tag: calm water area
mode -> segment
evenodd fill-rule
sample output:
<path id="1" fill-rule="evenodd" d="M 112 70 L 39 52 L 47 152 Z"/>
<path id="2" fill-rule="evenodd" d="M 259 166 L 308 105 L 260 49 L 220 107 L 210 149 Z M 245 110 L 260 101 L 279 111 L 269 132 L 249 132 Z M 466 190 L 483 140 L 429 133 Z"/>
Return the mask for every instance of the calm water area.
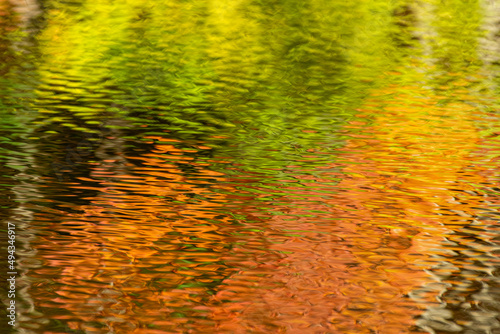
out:
<path id="1" fill-rule="evenodd" d="M 500 0 L 205 0 L 0 0 L 0 300 L 0 333 L 45 334 L 282 333 L 299 334 L 500 333 Z M 8 325 L 9 300 L 15 300 L 15 326 Z M 9 272 L 15 270 L 15 297 L 9 297 Z M 11 227 L 15 226 L 15 252 L 9 252 Z"/>

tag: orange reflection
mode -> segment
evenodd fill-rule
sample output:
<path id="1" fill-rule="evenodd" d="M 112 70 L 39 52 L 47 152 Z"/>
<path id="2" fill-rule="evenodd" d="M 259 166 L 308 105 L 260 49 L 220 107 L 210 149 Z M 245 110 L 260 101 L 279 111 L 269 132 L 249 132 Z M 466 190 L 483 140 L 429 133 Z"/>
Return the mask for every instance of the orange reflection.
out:
<path id="1" fill-rule="evenodd" d="M 272 249 L 286 254 L 280 261 L 261 265 L 231 277 L 213 299 L 217 305 L 212 316 L 218 322 L 217 333 L 233 333 L 260 332 L 317 333 L 325 331 L 335 333 L 418 333 L 414 319 L 428 307 L 437 304 L 436 294 L 414 294 L 417 290 L 436 281 L 425 271 L 436 263 L 432 255 L 460 224 L 467 225 L 469 215 L 482 203 L 478 196 L 462 196 L 460 203 L 455 199 L 453 189 L 469 190 L 482 181 L 481 169 L 464 173 L 465 168 L 470 169 L 471 153 L 477 149 L 478 133 L 472 117 L 479 112 L 469 104 L 473 99 L 460 92 L 455 94 L 453 103 L 440 103 L 442 97 L 419 86 L 394 84 L 373 94 L 344 132 L 351 137 L 339 158 L 342 181 L 329 189 L 336 195 L 325 196 L 324 192 L 304 191 L 300 193 L 322 196 L 323 202 L 313 205 L 310 197 L 302 201 L 290 199 L 293 204 L 281 208 L 275 203 L 270 210 L 288 212 L 283 216 L 274 216 L 268 224 L 275 231 L 300 231 L 299 236 L 269 235 Z M 294 175 L 300 179 L 324 183 L 331 172 L 324 172 L 321 177 Z M 318 217 L 332 217 L 329 223 L 318 223 Z M 313 210 L 320 212 L 313 218 L 304 218 Z M 459 213 L 447 216 L 439 214 L 448 210 Z M 251 289 L 249 283 L 253 280 L 259 288 Z M 290 193 L 297 194 L 296 188 L 287 187 Z M 244 281 L 249 288 L 241 288 Z"/>
<path id="2" fill-rule="evenodd" d="M 222 174 L 207 169 L 201 164 L 197 164 L 188 157 L 181 159 L 196 169 L 196 180 L 190 180 L 180 168 L 168 162 L 168 154 L 183 154 L 170 145 L 157 144 L 151 153 L 135 157 L 126 157 L 128 161 L 140 161 L 140 167 L 134 166 L 134 174 L 127 174 L 126 163 L 111 160 L 95 167 L 90 178 L 81 178 L 81 182 L 92 182 L 93 186 L 73 185 L 74 189 L 94 190 L 99 192 L 97 196 L 85 199 L 92 204 L 78 208 L 84 214 L 73 214 L 57 226 L 58 231 L 69 234 L 60 238 L 48 237 L 38 246 L 38 256 L 46 265 L 31 274 L 35 277 L 53 277 L 51 293 L 47 294 L 46 289 L 33 289 L 32 294 L 40 307 L 60 309 L 52 318 L 66 321 L 70 329 L 90 332 L 111 330 L 117 333 L 163 333 L 174 330 L 180 324 L 187 323 L 186 316 L 202 317 L 206 310 L 193 308 L 207 298 L 207 288 L 228 276 L 233 271 L 222 262 L 223 255 L 231 244 L 226 229 L 232 227 L 229 218 L 218 213 L 226 201 L 225 196 L 214 191 L 214 179 L 223 183 Z M 167 138 L 149 138 L 165 142 Z"/>
<path id="3" fill-rule="evenodd" d="M 126 159 L 138 163 L 130 173 L 126 162 L 110 159 L 94 167 L 90 178 L 80 178 L 84 185 L 73 185 L 74 189 L 96 190 L 99 194 L 86 200 L 93 204 L 79 208 L 84 214 L 72 214 L 57 229 L 71 234 L 44 240 L 38 247 L 38 256 L 47 265 L 36 270 L 35 277 L 53 277 L 52 287 L 33 289 L 33 297 L 41 307 L 67 310 L 52 317 L 65 321 L 71 329 L 143 333 L 176 332 L 179 328 L 196 332 L 234 333 L 259 332 L 315 333 L 325 331 L 339 333 L 417 333 L 415 318 L 436 302 L 436 293 L 419 294 L 414 292 L 435 282 L 425 270 L 434 265 L 433 254 L 460 224 L 465 224 L 481 203 L 479 196 L 463 195 L 459 203 L 450 189 L 471 190 L 487 176 L 484 166 L 467 166 L 480 140 L 472 118 L 477 111 L 467 103 L 441 103 L 441 97 L 428 89 L 394 84 L 373 94 L 360 109 L 357 119 L 344 128 L 350 138 L 336 162 L 312 175 L 290 167 L 294 177 L 307 187 L 289 183 L 280 183 L 285 200 L 264 205 L 258 211 L 238 202 L 250 202 L 269 195 L 256 193 L 249 197 L 238 197 L 238 186 L 256 187 L 253 179 L 230 179 L 187 156 L 167 139 L 159 136 L 148 138 L 158 141 L 151 153 Z M 233 211 L 247 219 L 243 227 L 232 225 L 234 219 L 219 213 Z M 179 162 L 190 165 L 197 172 L 189 177 L 179 166 Z M 470 97 L 456 93 L 454 100 L 472 101 Z M 331 178 L 342 178 L 338 184 L 331 184 Z M 447 210 L 459 213 L 452 215 L 440 215 Z M 270 217 L 266 210 L 282 213 Z"/>
<path id="4" fill-rule="evenodd" d="M 421 87 L 394 84 L 372 95 L 360 109 L 356 120 L 345 127 L 345 135 L 351 137 L 335 162 L 314 174 L 289 169 L 305 187 L 290 183 L 280 183 L 285 200 L 262 205 L 260 210 L 239 204 L 268 196 L 266 192 L 239 197 L 238 186 L 257 187 L 252 179 L 230 179 L 185 155 L 165 138 L 157 136 L 149 139 L 158 141 L 151 153 L 126 158 L 137 163 L 130 173 L 126 162 L 110 159 L 94 167 L 90 178 L 80 178 L 84 185 L 73 185 L 74 189 L 96 190 L 99 194 L 86 200 L 93 204 L 79 208 L 84 214 L 72 214 L 57 229 L 71 234 L 44 240 L 38 247 L 38 256 L 46 264 L 32 276 L 53 277 L 53 287 L 33 289 L 33 297 L 41 307 L 67 310 L 52 317 L 66 322 L 70 329 L 143 333 L 174 332 L 180 328 L 196 332 L 234 333 L 261 332 L 314 333 L 324 331 L 339 333 L 417 333 L 415 318 L 436 302 L 436 293 L 415 293 L 435 281 L 425 270 L 434 266 L 433 254 L 460 224 L 465 224 L 482 201 L 478 196 L 463 195 L 459 203 L 450 189 L 471 190 L 487 176 L 486 167 L 468 165 L 479 140 L 473 120 L 474 108 L 465 103 L 440 103 L 441 97 Z M 232 225 L 234 219 L 219 213 L 233 211 L 247 219 L 243 227 Z M 189 177 L 179 166 L 179 162 L 188 164 L 197 171 Z M 460 213 L 453 215 L 440 215 L 447 210 Z M 270 217 L 266 210 L 282 213 Z M 333 186 L 331 178 L 342 178 Z M 455 100 L 467 100 L 457 93 Z"/>

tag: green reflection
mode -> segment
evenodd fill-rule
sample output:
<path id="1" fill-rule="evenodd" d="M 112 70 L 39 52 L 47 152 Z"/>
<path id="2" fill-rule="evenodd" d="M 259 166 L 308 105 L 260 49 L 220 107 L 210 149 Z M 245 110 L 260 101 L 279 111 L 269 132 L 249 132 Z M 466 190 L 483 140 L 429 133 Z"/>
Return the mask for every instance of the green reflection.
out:
<path id="1" fill-rule="evenodd" d="M 317 0 L 306 2 L 274 2 L 242 1 L 223 4 L 219 2 L 149 2 L 137 1 L 64 4 L 57 1 L 47 1 L 47 27 L 39 37 L 43 56 L 38 68 L 44 82 L 38 89 L 38 106 L 45 115 L 41 129 L 49 134 L 60 126 L 69 130 L 96 132 L 96 123 L 105 118 L 126 118 L 128 126 L 147 125 L 167 131 L 176 138 L 214 141 L 213 135 L 224 136 L 225 140 L 216 139 L 213 145 L 222 144 L 234 154 L 238 154 L 246 168 L 253 169 L 276 167 L 282 168 L 306 154 L 307 150 L 330 151 L 343 145 L 337 133 L 343 123 L 352 117 L 370 87 L 375 87 L 391 64 L 408 51 L 399 46 L 412 38 L 412 14 L 407 5 L 378 2 L 345 3 L 341 1 L 326 2 Z M 306 158 L 304 164 L 314 165 L 316 158 Z"/>

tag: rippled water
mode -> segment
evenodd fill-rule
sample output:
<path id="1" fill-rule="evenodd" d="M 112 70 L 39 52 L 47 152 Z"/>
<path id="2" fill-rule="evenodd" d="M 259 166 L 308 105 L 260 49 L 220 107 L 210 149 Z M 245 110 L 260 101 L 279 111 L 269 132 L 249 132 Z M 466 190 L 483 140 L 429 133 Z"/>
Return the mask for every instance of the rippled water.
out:
<path id="1" fill-rule="evenodd" d="M 500 333 L 500 163 L 499 64 L 500 4 L 495 1 L 366 1 L 356 2 L 312 0 L 304 1 L 111 1 L 0 1 L 0 170 L 3 268 L 7 268 L 7 222 L 16 223 L 17 295 L 17 324 L 13 332 L 24 333 Z M 1 291 L 2 300 L 8 304 L 6 284 Z M 9 331 L 3 307 L 4 330 Z"/>

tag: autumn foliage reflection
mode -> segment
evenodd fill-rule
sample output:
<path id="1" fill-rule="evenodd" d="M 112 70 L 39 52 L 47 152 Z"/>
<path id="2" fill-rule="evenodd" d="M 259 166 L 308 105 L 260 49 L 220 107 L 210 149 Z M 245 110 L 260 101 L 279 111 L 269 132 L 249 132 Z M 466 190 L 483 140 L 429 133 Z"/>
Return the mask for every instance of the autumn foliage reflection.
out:
<path id="1" fill-rule="evenodd" d="M 206 169 L 205 164 L 198 164 L 173 146 L 169 138 L 148 137 L 151 142 L 159 142 L 149 154 L 128 157 L 119 169 L 116 161 L 110 160 L 95 166 L 90 178 L 81 178 L 81 185 L 74 185 L 74 189 L 95 190 L 99 195 L 86 199 L 90 204 L 75 209 L 83 214 L 73 214 L 59 223 L 58 229 L 63 237 L 46 237 L 39 247 L 38 256 L 47 265 L 33 272 L 33 277 L 53 277 L 51 293 L 39 288 L 32 293 L 42 308 L 65 308 L 64 314 L 53 315 L 56 319 L 67 322 L 70 329 L 82 329 L 90 332 L 102 330 L 103 323 L 110 330 L 121 332 L 135 331 L 155 333 L 154 327 L 172 331 L 190 315 L 201 319 L 206 310 L 193 307 L 202 304 L 216 284 L 233 272 L 222 259 L 231 247 L 230 229 L 232 224 L 230 217 L 221 215 L 219 210 L 226 202 L 225 196 L 214 191 L 214 184 L 224 181 L 220 173 Z M 197 171 L 190 179 L 179 167 L 183 162 Z M 134 174 L 126 173 L 127 165 L 135 162 Z M 169 157 L 175 158 L 175 162 L 169 163 Z M 95 184 L 91 188 L 82 184 Z"/>
<path id="2" fill-rule="evenodd" d="M 435 2 L 440 12 L 422 4 L 376 1 L 354 2 L 313 0 L 305 2 L 213 1 L 181 1 L 67 2 L 47 0 L 46 22 L 37 38 L 41 59 L 34 66 L 39 76 L 35 99 L 24 98 L 37 108 L 36 126 L 22 135 L 34 141 L 42 154 L 33 159 L 34 187 L 41 195 L 27 207 L 33 211 L 32 250 L 21 256 L 32 307 L 21 310 L 21 329 L 49 333 L 421 333 L 437 327 L 457 331 L 493 321 L 499 309 L 488 288 L 499 284 L 495 208 L 488 215 L 480 210 L 500 204 L 492 185 L 499 180 L 495 160 L 499 138 L 480 135 L 481 121 L 495 119 L 494 103 L 483 96 L 494 80 L 480 75 L 478 30 L 482 18 L 476 2 Z M 46 169 L 56 159 L 80 161 L 63 170 L 67 178 L 57 178 Z M 96 139 L 91 135 L 103 118 L 109 130 Z M 66 155 L 65 147 L 86 152 L 85 158 Z M 13 20 L 1 18 L 0 30 L 10 31 Z M 446 35 L 459 29 L 464 38 Z M 13 10 L 3 1 L 0 11 Z M 0 53 L 9 48 L 0 39 Z"/>
<path id="3" fill-rule="evenodd" d="M 273 205 L 268 208 L 284 214 L 271 217 L 267 223 L 271 249 L 284 254 L 282 259 L 236 275 L 227 280 L 213 299 L 230 301 L 216 307 L 212 316 L 218 323 L 218 332 L 236 333 L 255 332 L 317 333 L 321 332 L 350 333 L 417 333 L 417 317 L 437 303 L 438 292 L 431 288 L 437 282 L 428 271 L 437 263 L 438 249 L 451 240 L 455 229 L 471 223 L 466 217 L 482 204 L 479 196 L 463 196 L 459 202 L 454 198 L 453 187 L 465 190 L 483 179 L 479 172 L 464 173 L 471 155 L 477 147 L 477 131 L 471 116 L 475 110 L 467 103 L 440 103 L 442 97 L 417 86 L 395 84 L 373 94 L 360 109 L 356 119 L 343 131 L 351 138 L 334 166 L 326 166 L 313 178 L 297 173 L 293 176 L 309 187 L 287 187 L 282 189 L 289 199 L 285 206 Z M 258 281 L 259 288 L 235 289 L 246 281 L 248 286 L 259 275 L 265 277 Z M 336 186 L 316 186 L 330 183 L 332 177 L 342 178 Z M 342 173 L 327 172 L 333 167 L 341 167 Z M 462 216 L 442 214 L 442 212 L 464 212 Z M 459 91 L 457 95 L 464 100 L 469 98 Z M 314 218 L 306 217 L 315 211 Z M 300 194 L 304 200 L 294 199 Z"/>

